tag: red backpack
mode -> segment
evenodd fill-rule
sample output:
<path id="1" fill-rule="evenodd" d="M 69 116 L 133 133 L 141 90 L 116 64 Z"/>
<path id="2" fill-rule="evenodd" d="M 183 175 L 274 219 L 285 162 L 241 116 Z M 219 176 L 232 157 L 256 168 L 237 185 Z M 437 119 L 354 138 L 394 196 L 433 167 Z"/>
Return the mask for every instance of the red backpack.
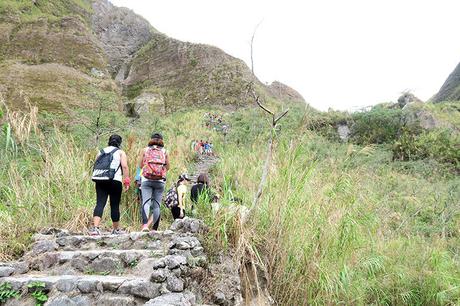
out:
<path id="1" fill-rule="evenodd" d="M 157 146 L 152 146 L 147 149 L 144 154 L 142 174 L 145 178 L 152 180 L 160 180 L 166 178 L 166 153 L 165 149 Z"/>

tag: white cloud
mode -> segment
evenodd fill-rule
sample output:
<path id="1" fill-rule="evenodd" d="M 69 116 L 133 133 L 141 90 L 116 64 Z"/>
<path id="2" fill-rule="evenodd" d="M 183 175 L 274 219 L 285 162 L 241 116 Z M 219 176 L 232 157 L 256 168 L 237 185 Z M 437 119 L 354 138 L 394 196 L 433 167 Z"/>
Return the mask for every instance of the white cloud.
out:
<path id="1" fill-rule="evenodd" d="M 250 1 L 236 0 L 231 1 L 203 0 L 190 1 L 184 0 L 154 1 L 142 0 L 111 0 L 115 5 L 128 7 L 146 18 L 158 30 L 177 39 L 214 45 L 234 56 L 241 58 L 249 64 L 249 41 L 255 26 L 263 20 L 257 32 L 254 48 L 256 74 L 264 82 L 278 80 L 298 90 L 312 106 L 323 110 L 332 107 L 336 109 L 348 109 L 396 99 L 401 91 L 409 89 L 425 101 L 435 94 L 449 74 L 460 60 L 459 19 L 460 1 L 456 0 L 349 0 L 269 1 L 257 0 Z"/>

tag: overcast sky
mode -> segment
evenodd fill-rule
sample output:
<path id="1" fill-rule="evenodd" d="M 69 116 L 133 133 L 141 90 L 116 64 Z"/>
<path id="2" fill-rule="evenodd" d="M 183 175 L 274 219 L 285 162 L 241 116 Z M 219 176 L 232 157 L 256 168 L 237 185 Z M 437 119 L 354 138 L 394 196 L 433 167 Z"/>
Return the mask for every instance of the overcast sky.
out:
<path id="1" fill-rule="evenodd" d="M 424 101 L 436 93 L 448 75 L 460 61 L 460 0 L 285 0 L 281 1 L 265 0 L 234 0 L 230 1 L 208 0 L 166 0 L 162 1 L 142 0 L 110 0 L 116 5 L 130 8 L 147 19 L 158 30 L 170 36 L 181 40 L 214 45 L 250 64 L 250 39 L 255 26 L 262 21 L 257 31 L 254 44 L 255 72 L 262 82 L 280 81 L 292 87 L 301 93 L 309 104 L 324 111 L 329 107 L 342 110 L 353 109 L 387 101 L 395 101 L 402 91 L 410 90 Z"/>

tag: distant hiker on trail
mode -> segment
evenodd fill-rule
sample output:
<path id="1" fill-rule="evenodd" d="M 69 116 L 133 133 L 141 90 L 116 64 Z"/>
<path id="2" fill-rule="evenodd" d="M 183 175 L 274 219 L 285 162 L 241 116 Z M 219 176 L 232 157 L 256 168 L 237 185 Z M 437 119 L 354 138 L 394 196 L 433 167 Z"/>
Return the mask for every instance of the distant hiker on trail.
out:
<path id="1" fill-rule="evenodd" d="M 112 234 L 120 234 L 121 230 L 119 229 L 120 211 L 119 207 L 122 193 L 122 185 L 125 185 L 125 191 L 129 190 L 130 182 L 128 164 L 126 153 L 120 149 L 122 141 L 122 137 L 116 134 L 110 136 L 107 146 L 98 153 L 94 166 L 92 179 L 95 183 L 96 193 L 96 206 L 93 213 L 93 226 L 88 233 L 91 235 L 100 235 L 101 232 L 99 227 L 103 212 L 105 206 L 109 197 L 110 199 L 111 217 L 113 224 Z"/>
<path id="2" fill-rule="evenodd" d="M 191 151 L 195 151 L 197 142 L 196 140 L 193 140 L 191 144 Z"/>
<path id="3" fill-rule="evenodd" d="M 181 219 L 185 217 L 186 207 L 186 202 L 187 184 L 190 180 L 186 174 L 181 174 L 177 182 L 168 192 L 166 199 L 166 206 L 170 208 L 172 215 L 174 219 Z"/>
<path id="4" fill-rule="evenodd" d="M 149 231 L 149 227 L 153 224 L 153 230 L 157 230 L 160 222 L 160 204 L 162 201 L 162 196 L 165 188 L 166 174 L 170 167 L 168 153 L 164 147 L 164 143 L 162 135 L 158 133 L 153 133 L 147 147 L 143 149 L 139 157 L 139 167 L 141 170 L 141 192 L 142 204 L 141 208 L 142 222 L 142 231 Z"/>

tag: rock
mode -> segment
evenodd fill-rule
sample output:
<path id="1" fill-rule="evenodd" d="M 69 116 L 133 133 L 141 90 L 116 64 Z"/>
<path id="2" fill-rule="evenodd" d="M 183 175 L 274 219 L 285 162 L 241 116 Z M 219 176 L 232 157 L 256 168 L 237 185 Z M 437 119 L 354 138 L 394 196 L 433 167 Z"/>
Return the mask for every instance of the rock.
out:
<path id="1" fill-rule="evenodd" d="M 152 263 L 152 265 L 153 269 L 157 269 L 164 268 L 166 267 L 166 263 L 165 258 L 161 258 Z"/>
<path id="2" fill-rule="evenodd" d="M 162 269 L 157 269 L 159 270 L 154 270 L 154 271 L 151 275 L 150 280 L 153 282 L 158 282 L 156 283 L 162 282 L 166 280 L 167 275 L 166 271 Z"/>
<path id="3" fill-rule="evenodd" d="M 58 280 L 55 286 L 57 290 L 61 291 L 62 292 L 69 292 L 75 290 L 77 287 L 75 280 L 76 279 L 60 279 L 62 280 Z"/>
<path id="4" fill-rule="evenodd" d="M 47 270 L 49 268 L 55 265 L 58 261 L 58 255 L 56 254 L 49 253 L 45 253 L 33 261 L 33 267 L 41 271 Z"/>
<path id="5" fill-rule="evenodd" d="M 75 257 L 74 259 L 73 257 L 70 263 L 72 267 L 81 272 L 85 272 L 89 269 L 87 261 L 80 257 Z"/>
<path id="6" fill-rule="evenodd" d="M 79 290 L 83 293 L 90 293 L 98 291 L 99 292 L 103 292 L 103 287 L 101 283 L 99 281 L 91 279 L 87 279 L 81 278 L 83 279 L 78 280 L 77 286 Z"/>
<path id="7" fill-rule="evenodd" d="M 135 306 L 136 302 L 134 298 L 132 297 L 125 296 L 121 296 L 103 295 L 96 301 L 96 305 L 101 306 Z"/>
<path id="8" fill-rule="evenodd" d="M 346 123 L 344 124 L 339 124 L 337 127 L 337 131 L 339 135 L 340 140 L 346 142 L 348 139 L 351 131 L 347 124 Z"/>
<path id="9" fill-rule="evenodd" d="M 75 306 L 78 304 L 67 296 L 56 296 L 52 298 L 45 304 L 48 306 Z"/>
<path id="10" fill-rule="evenodd" d="M 170 248 L 176 248 L 180 250 L 186 250 L 191 249 L 197 247 L 201 245 L 197 238 L 195 237 L 176 237 L 172 242 L 170 245 Z"/>
<path id="11" fill-rule="evenodd" d="M 119 288 L 117 292 L 124 294 L 131 294 L 138 297 L 149 299 L 156 297 L 160 294 L 160 284 L 155 284 L 150 282 L 146 280 L 131 280 L 123 283 Z"/>
<path id="12" fill-rule="evenodd" d="M 187 263 L 187 261 L 185 257 L 180 255 L 169 255 L 164 258 L 164 260 L 166 265 L 169 269 L 173 269 L 177 268 L 181 265 L 183 265 Z"/>
<path id="13" fill-rule="evenodd" d="M 195 297 L 190 293 L 186 294 L 182 293 L 168 293 L 155 298 L 149 301 L 144 305 L 147 306 L 190 306 L 194 304 L 195 304 Z"/>
<path id="14" fill-rule="evenodd" d="M 90 72 L 92 76 L 93 76 L 97 78 L 103 78 L 105 75 L 103 71 L 102 73 L 102 71 L 98 69 L 93 67 Z"/>
<path id="15" fill-rule="evenodd" d="M 73 297 L 72 299 L 76 304 L 78 306 L 86 306 L 92 304 L 87 296 L 75 296 L 77 297 Z"/>
<path id="16" fill-rule="evenodd" d="M 460 101 L 460 62 L 448 77 L 442 86 L 439 91 L 431 100 L 435 103 L 445 101 Z"/>
<path id="17" fill-rule="evenodd" d="M 175 276 L 171 275 L 172 276 L 168 276 L 167 279 L 166 283 L 167 285 L 167 289 L 173 292 L 182 292 L 184 289 L 184 284 L 183 280 Z"/>
<path id="18" fill-rule="evenodd" d="M 226 299 L 225 294 L 219 291 L 215 293 L 213 297 L 213 302 L 219 305 L 221 305 L 225 303 Z"/>
<path id="19" fill-rule="evenodd" d="M 197 233 L 206 231 L 207 228 L 203 221 L 201 220 L 196 219 L 188 217 L 186 217 L 182 219 L 176 219 L 171 226 L 170 229 L 174 231 Z"/>
<path id="20" fill-rule="evenodd" d="M 32 251 L 33 255 L 38 255 L 43 253 L 57 250 L 58 246 L 56 243 L 56 242 L 48 240 L 40 240 L 36 242 L 35 242 L 32 247 Z"/>
<path id="21" fill-rule="evenodd" d="M 122 253 L 120 256 L 123 261 L 124 262 L 126 266 L 128 266 L 133 263 L 137 261 L 141 256 L 141 254 L 133 252 L 125 252 L 127 253 Z"/>
<path id="22" fill-rule="evenodd" d="M 56 243 L 60 246 L 63 247 L 67 246 L 71 246 L 75 247 L 78 246 L 81 241 L 78 237 L 72 236 L 64 236 L 56 239 Z"/>
<path id="23" fill-rule="evenodd" d="M 12 264 L 13 268 L 15 269 L 15 273 L 18 274 L 24 274 L 28 272 L 29 270 L 29 263 L 25 261 L 19 261 L 21 262 L 16 262 Z"/>
<path id="24" fill-rule="evenodd" d="M 90 270 L 91 270 L 98 273 L 115 272 L 123 268 L 121 261 L 116 258 L 106 257 L 102 257 L 104 258 L 98 258 L 93 261 L 90 265 Z"/>
<path id="25" fill-rule="evenodd" d="M 7 277 L 11 275 L 15 272 L 15 269 L 13 267 L 9 266 L 1 266 L 0 269 L 0 277 Z"/>
<path id="26" fill-rule="evenodd" d="M 402 108 L 406 105 L 413 102 L 422 102 L 422 101 L 409 91 L 406 91 L 402 93 L 402 94 L 398 99 L 397 101 L 400 108 Z"/>

